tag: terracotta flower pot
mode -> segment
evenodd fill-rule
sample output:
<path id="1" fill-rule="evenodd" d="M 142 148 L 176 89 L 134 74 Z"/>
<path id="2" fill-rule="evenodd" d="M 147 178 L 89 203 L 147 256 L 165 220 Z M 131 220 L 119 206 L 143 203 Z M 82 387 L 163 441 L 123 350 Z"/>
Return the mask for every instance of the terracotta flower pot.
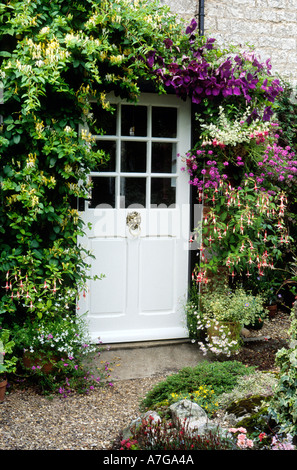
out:
<path id="1" fill-rule="evenodd" d="M 41 354 L 37 357 L 28 351 L 24 353 L 23 358 L 23 364 L 26 368 L 31 369 L 35 367 L 36 368 L 40 368 L 41 371 L 46 374 L 51 372 L 52 371 L 54 366 L 53 362 L 48 359 L 45 354 L 39 353 Z"/>
<path id="2" fill-rule="evenodd" d="M 7 380 L 5 379 L 0 379 L 0 403 L 4 401 L 5 397 L 7 384 Z"/>
<path id="3" fill-rule="evenodd" d="M 268 310 L 268 315 L 270 319 L 274 318 L 277 312 L 278 308 L 277 304 L 272 304 L 274 305 L 265 305 L 265 309 Z"/>

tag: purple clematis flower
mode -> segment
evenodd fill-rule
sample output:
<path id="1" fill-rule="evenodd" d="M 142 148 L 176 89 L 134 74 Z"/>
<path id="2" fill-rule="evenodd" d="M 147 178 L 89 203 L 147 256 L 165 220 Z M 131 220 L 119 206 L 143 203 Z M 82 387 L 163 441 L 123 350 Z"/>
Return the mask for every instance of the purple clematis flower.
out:
<path id="1" fill-rule="evenodd" d="M 273 110 L 272 112 L 271 106 L 269 106 L 265 108 L 263 115 L 263 121 L 269 121 L 272 115 L 273 115 Z"/>
<path id="2" fill-rule="evenodd" d="M 172 47 L 173 43 L 173 41 L 171 39 L 167 38 L 162 42 L 164 43 L 166 48 L 169 49 Z"/>
<path id="3" fill-rule="evenodd" d="M 156 53 L 155 51 L 150 51 L 147 55 L 147 64 L 151 69 L 153 66 L 155 61 L 155 57 Z"/>
<path id="4" fill-rule="evenodd" d="M 216 96 L 218 96 L 220 93 L 221 89 L 221 85 L 217 82 L 215 77 L 210 77 L 206 82 L 205 94 L 209 96 L 211 95 Z"/>
<path id="5" fill-rule="evenodd" d="M 238 97 L 241 93 L 241 88 L 242 82 L 240 79 L 236 79 L 232 78 L 233 79 L 228 80 L 227 84 L 224 87 L 222 93 L 224 97 L 232 95 L 237 95 Z"/>
<path id="6" fill-rule="evenodd" d="M 190 25 L 186 28 L 186 34 L 190 34 L 194 32 L 197 27 L 197 23 L 195 19 L 193 18 L 191 21 Z"/>

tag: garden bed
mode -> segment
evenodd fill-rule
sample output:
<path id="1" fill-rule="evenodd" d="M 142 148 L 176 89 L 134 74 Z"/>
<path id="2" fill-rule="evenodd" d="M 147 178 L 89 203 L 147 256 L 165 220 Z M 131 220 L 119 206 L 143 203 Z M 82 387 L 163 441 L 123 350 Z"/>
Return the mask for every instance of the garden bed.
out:
<path id="1" fill-rule="evenodd" d="M 144 396 L 152 387 L 166 378 L 162 376 L 142 379 L 118 381 L 110 388 L 99 388 L 88 396 L 76 395 L 64 400 L 57 396 L 51 399 L 38 395 L 34 389 L 14 385 L 0 409 L 0 445 L 2 450 L 53 450 L 57 449 L 78 450 L 97 450 L 110 449 L 114 441 L 130 419 L 136 418 L 139 414 L 139 399 Z M 233 358 L 248 365 L 257 365 L 260 370 L 275 370 L 274 359 L 276 351 L 287 344 L 288 337 L 287 332 L 290 325 L 290 316 L 285 313 L 278 313 L 274 320 L 266 320 L 262 329 L 253 333 L 253 338 L 258 337 L 257 341 L 247 340 L 240 353 Z"/>
<path id="2" fill-rule="evenodd" d="M 244 339 L 243 345 L 239 353 L 233 356 L 229 359 L 237 360 L 249 366 L 257 366 L 258 370 L 275 370 L 275 355 L 278 350 L 288 345 L 289 336 L 288 335 L 288 330 L 290 326 L 290 315 L 281 311 L 276 314 L 275 318 L 265 320 L 262 330 L 250 331 L 251 336 Z"/>

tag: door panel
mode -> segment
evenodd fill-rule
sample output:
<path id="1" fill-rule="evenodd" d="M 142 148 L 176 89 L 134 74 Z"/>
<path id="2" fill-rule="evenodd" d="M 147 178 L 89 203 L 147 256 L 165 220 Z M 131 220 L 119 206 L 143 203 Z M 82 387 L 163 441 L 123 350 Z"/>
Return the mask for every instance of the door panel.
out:
<path id="1" fill-rule="evenodd" d="M 173 314 L 174 308 L 175 272 L 176 259 L 175 261 L 176 243 L 174 238 L 169 239 L 165 238 L 161 240 L 155 237 L 144 239 L 141 245 L 139 264 L 139 277 L 140 281 L 139 286 L 139 314 L 156 315 Z"/>
<path id="2" fill-rule="evenodd" d="M 113 98 L 118 111 L 108 120 L 106 114 L 100 112 L 92 132 L 96 137 L 98 146 L 109 153 L 110 159 L 107 165 L 90 174 L 93 185 L 89 202 L 85 202 L 84 210 L 81 215 L 86 224 L 91 223 L 91 228 L 86 228 L 86 236 L 79 241 L 91 250 L 95 260 L 90 260 L 93 275 L 103 273 L 105 277 L 101 280 L 90 282 L 87 296 L 80 299 L 79 306 L 81 312 L 88 311 L 91 337 L 96 341 L 99 337 L 103 343 L 125 342 L 148 340 L 182 338 L 188 335 L 184 313 L 184 305 L 187 297 L 188 281 L 189 199 L 189 187 L 186 175 L 180 171 L 181 161 L 177 154 L 184 154 L 190 149 L 190 104 L 182 102 L 174 96 L 158 96 L 149 94 L 142 96 L 138 105 L 129 104 Z M 105 123 L 107 131 L 104 135 L 99 135 L 100 123 Z"/>
<path id="3" fill-rule="evenodd" d="M 90 309 L 93 314 L 104 316 L 108 315 L 115 316 L 125 314 L 127 283 L 126 269 L 127 259 L 127 246 L 124 239 L 96 239 L 91 241 L 90 249 L 96 256 L 92 263 L 92 275 L 99 274 L 104 270 L 105 277 L 99 282 L 94 280 L 90 284 Z M 114 295 L 110 295 L 110 292 L 114 292 Z"/>

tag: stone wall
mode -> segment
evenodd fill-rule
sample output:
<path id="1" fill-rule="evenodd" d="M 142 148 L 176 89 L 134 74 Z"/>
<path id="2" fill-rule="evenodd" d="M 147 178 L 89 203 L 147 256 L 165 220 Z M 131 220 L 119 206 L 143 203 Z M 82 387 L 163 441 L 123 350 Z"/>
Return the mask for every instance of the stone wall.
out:
<path id="1" fill-rule="evenodd" d="M 297 86 L 297 0 L 204 0 L 205 16 L 204 24 L 206 36 L 214 37 L 221 44 L 238 44 L 242 45 L 249 44 L 255 47 L 255 53 L 264 61 L 271 57 L 272 73 L 278 75 Z M 186 18 L 192 17 L 198 13 L 199 0 L 163 0 L 173 11 Z"/>
<path id="2" fill-rule="evenodd" d="M 199 0 L 160 0 L 160 3 L 166 5 L 170 7 L 171 11 L 186 19 L 190 19 L 194 17 L 198 12 L 198 8 Z"/>

